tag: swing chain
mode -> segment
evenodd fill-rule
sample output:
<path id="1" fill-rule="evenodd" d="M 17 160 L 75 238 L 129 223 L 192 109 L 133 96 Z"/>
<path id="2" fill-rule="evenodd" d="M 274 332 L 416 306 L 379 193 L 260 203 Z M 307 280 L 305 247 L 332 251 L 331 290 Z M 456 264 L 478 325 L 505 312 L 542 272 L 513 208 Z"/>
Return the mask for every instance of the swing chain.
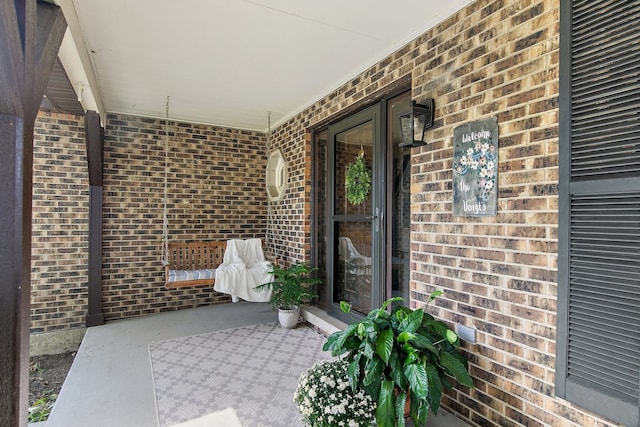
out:
<path id="1" fill-rule="evenodd" d="M 164 189 L 163 212 L 162 246 L 162 250 L 161 261 L 163 266 L 169 265 L 168 252 L 168 242 L 169 238 L 168 233 L 168 213 L 167 209 L 168 191 L 168 174 L 169 140 L 169 97 L 167 95 L 165 113 L 165 144 L 164 148 L 165 156 L 164 179 Z"/>

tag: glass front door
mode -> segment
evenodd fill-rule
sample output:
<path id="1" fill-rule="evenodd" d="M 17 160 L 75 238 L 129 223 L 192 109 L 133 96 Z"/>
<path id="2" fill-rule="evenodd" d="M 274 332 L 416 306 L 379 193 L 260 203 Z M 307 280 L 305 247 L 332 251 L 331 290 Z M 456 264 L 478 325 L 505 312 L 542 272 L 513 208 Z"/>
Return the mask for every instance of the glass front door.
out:
<path id="1" fill-rule="evenodd" d="M 328 131 L 328 169 L 330 173 L 327 191 L 327 206 L 328 210 L 326 231 L 328 240 L 327 278 L 329 282 L 331 303 L 330 311 L 340 316 L 339 301 L 348 301 L 354 311 L 365 314 L 380 304 L 384 291 L 381 278 L 382 274 L 380 263 L 374 261 L 380 258 L 382 248 L 383 204 L 382 190 L 384 186 L 380 124 L 381 106 L 375 105 L 330 127 Z"/>
<path id="2" fill-rule="evenodd" d="M 316 192 L 314 196 L 315 218 L 314 246 L 317 265 L 322 273 L 323 285 L 319 287 L 319 305 L 330 313 L 347 321 L 353 321 L 352 316 L 343 316 L 339 306 L 340 301 L 351 302 L 354 312 L 365 314 L 391 296 L 402 296 L 408 303 L 410 278 L 410 183 L 411 149 L 400 147 L 401 137 L 398 117 L 410 107 L 410 92 L 404 92 L 357 113 L 316 133 L 314 139 L 315 176 Z M 359 185 L 363 171 L 371 176 L 370 186 Z"/>

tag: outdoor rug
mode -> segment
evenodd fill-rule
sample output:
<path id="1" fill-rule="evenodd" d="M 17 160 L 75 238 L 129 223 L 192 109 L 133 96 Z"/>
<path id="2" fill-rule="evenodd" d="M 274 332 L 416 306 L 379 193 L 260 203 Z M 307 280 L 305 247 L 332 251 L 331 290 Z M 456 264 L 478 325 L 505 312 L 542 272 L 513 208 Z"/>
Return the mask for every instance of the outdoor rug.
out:
<path id="1" fill-rule="evenodd" d="M 303 324 L 292 330 L 283 328 L 277 323 L 271 323 L 230 329 L 174 339 L 149 343 L 159 425 L 166 427 L 232 407 L 244 427 L 274 426 L 302 426 L 299 412 L 292 399 L 300 374 L 318 361 L 330 358 L 330 354 L 321 350 L 326 338 Z"/>

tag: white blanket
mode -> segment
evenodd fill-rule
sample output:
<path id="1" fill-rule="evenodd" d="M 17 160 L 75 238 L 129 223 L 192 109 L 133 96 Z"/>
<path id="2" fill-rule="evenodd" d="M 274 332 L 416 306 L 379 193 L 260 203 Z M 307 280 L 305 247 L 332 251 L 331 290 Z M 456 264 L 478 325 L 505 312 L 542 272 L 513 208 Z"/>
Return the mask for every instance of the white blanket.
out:
<path id="1" fill-rule="evenodd" d="M 370 275 L 371 262 L 371 257 L 365 256 L 359 253 L 359 252 L 349 237 L 339 237 L 339 254 L 341 259 L 344 263 L 345 269 L 346 272 L 353 275 L 363 276 Z"/>
<path id="2" fill-rule="evenodd" d="M 271 264 L 265 260 L 260 238 L 246 240 L 236 239 L 228 240 L 222 263 L 217 269 L 214 287 L 215 291 L 231 295 L 234 302 L 241 298 L 246 301 L 259 302 L 269 302 L 271 297 L 271 289 L 255 290 L 256 286 L 272 281 L 272 276 L 268 273 L 271 268 Z"/>

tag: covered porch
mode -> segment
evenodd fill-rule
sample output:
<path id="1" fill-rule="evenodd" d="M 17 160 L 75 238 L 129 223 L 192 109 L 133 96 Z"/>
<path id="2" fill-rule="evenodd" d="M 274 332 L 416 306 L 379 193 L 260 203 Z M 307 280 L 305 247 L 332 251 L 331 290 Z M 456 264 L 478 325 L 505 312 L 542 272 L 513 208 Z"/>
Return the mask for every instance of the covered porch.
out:
<path id="1" fill-rule="evenodd" d="M 443 407 L 474 426 L 635 427 L 640 422 L 639 211 L 638 84 L 640 2 L 592 0 L 486 0 L 377 2 L 301 2 L 285 0 L 195 1 L 192 9 L 171 1 L 6 0 L 0 9 L 0 201 L 4 210 L 0 223 L 0 315 L 0 425 L 25 426 L 29 347 L 55 340 L 76 347 L 86 330 L 86 340 L 50 422 L 69 423 L 76 409 L 90 426 L 121 411 L 115 394 L 141 400 L 143 422 L 150 421 L 152 391 L 143 354 L 150 341 L 197 335 L 216 322 L 223 328 L 246 324 L 227 310 L 236 310 L 229 297 L 205 285 L 173 289 L 166 286 L 162 254 L 165 237 L 180 242 L 262 238 L 266 255 L 283 263 L 309 262 L 325 275 L 317 316 L 320 330 L 339 309 L 339 274 L 362 270 L 371 276 L 348 289 L 352 299 L 361 295 L 361 312 L 401 290 L 411 308 L 425 307 L 434 289 L 445 293 L 429 310 L 453 328 L 468 332 L 464 346 L 475 388 L 455 388 Z M 418 139 L 401 147 L 393 130 L 395 104 L 411 104 L 433 105 L 432 127 Z M 361 210 L 345 196 L 346 170 L 363 146 L 376 190 L 364 195 L 368 210 Z M 279 198 L 265 191 L 269 160 L 274 151 L 289 163 Z M 363 269 L 346 269 L 338 249 L 345 236 L 354 242 Z M 114 414 L 105 414 L 88 401 L 86 411 L 73 405 L 92 395 Z M 476 140 L 488 122 L 495 137 L 490 147 Z M 356 138 L 365 132 L 375 138 L 369 146 Z M 267 311 L 249 314 L 253 322 L 268 317 Z M 389 201 L 398 190 L 401 213 Z M 496 174 L 483 174 L 481 165 L 491 163 Z M 394 246 L 393 233 L 402 237 L 403 250 Z M 395 287 L 393 281 L 401 276 L 405 287 Z M 128 395 L 122 383 L 141 394 Z M 140 378 L 139 389 L 128 378 Z M 367 123 L 355 122 L 366 112 Z"/>
<path id="2" fill-rule="evenodd" d="M 273 323 L 276 315 L 268 303 L 241 303 L 202 307 L 136 318 L 113 321 L 88 329 L 59 397 L 48 421 L 32 426 L 49 427 L 134 427 L 158 425 L 158 419 L 149 344 L 154 342 L 259 324 Z M 322 312 L 308 306 L 302 316 L 308 321 L 297 328 L 321 327 L 331 331 L 344 326 L 340 321 L 326 317 Z M 437 415 L 430 414 L 429 427 L 461 427 L 468 425 L 442 409 Z M 282 426 L 278 419 L 260 419 L 245 425 Z M 269 392 L 251 383 L 241 384 L 248 394 Z M 290 367 L 284 363 L 278 368 L 282 376 L 292 375 Z M 238 406 L 234 408 L 241 420 L 242 402 L 238 402 Z M 221 423 L 207 425 L 225 427 L 223 417 Z M 271 396 L 265 395 L 260 399 L 268 402 Z M 318 334 L 323 342 L 325 337 L 315 330 L 311 333 Z M 208 415 L 201 412 L 198 416 Z M 237 385 L 228 384 L 230 388 Z"/>

